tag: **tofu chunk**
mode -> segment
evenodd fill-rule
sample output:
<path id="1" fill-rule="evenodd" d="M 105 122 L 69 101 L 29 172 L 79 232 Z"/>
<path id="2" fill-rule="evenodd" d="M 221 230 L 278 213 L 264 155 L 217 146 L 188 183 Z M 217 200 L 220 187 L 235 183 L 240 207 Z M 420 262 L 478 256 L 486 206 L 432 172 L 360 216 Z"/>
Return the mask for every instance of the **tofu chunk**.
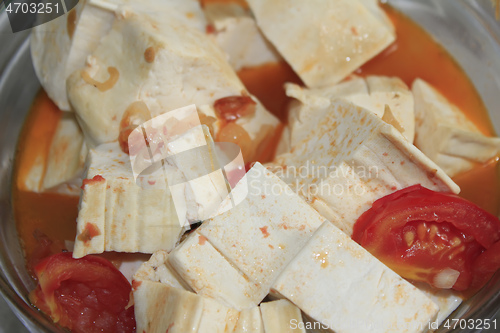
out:
<path id="1" fill-rule="evenodd" d="M 237 71 L 246 67 L 253 67 L 269 63 L 273 63 L 281 61 L 281 57 L 274 47 L 262 34 L 258 28 L 250 12 L 239 5 L 234 3 L 214 3 L 205 5 L 204 10 L 211 28 L 214 30 L 208 33 L 214 40 L 217 45 L 227 54 L 229 62 L 234 70 Z"/>
<path id="2" fill-rule="evenodd" d="M 257 306 L 246 310 L 241 311 L 239 316 L 238 321 L 233 332 L 234 333 L 265 333 L 261 313 L 261 308 Z"/>
<path id="3" fill-rule="evenodd" d="M 106 251 L 152 253 L 158 250 L 171 250 L 185 230 L 184 224 L 179 222 L 169 188 L 160 184 L 167 184 L 161 171 L 142 177 L 138 185 L 135 180 L 130 165 L 129 156 L 122 152 L 117 142 L 103 145 L 89 151 L 88 161 L 89 165 L 80 200 L 77 222 L 77 234 L 73 256 L 77 259 L 88 254 L 99 253 Z M 149 186 L 148 182 L 154 185 Z"/>
<path id="4" fill-rule="evenodd" d="M 175 270 L 190 287 L 192 290 L 201 295 L 215 300 L 224 305 L 240 310 L 250 309 L 258 305 L 261 300 L 266 296 L 267 291 L 262 289 L 256 281 L 253 281 L 234 266 L 196 230 L 171 252 L 168 259 L 171 265 Z"/>
<path id="5" fill-rule="evenodd" d="M 174 19 L 158 20 L 151 16 L 133 13 L 115 21 L 109 34 L 102 38 L 101 42 L 92 55 L 88 59 L 86 67 L 71 74 L 67 82 L 69 99 L 78 116 L 89 147 L 116 140 L 119 134 L 119 127 L 125 112 L 132 104 L 140 101 L 145 104 L 153 118 L 178 108 L 193 104 L 207 117 L 212 117 L 217 123 L 213 126 L 214 138 L 218 139 L 220 124 L 225 120 L 217 117 L 213 110 L 214 102 L 224 97 L 248 95 L 243 85 L 221 51 L 205 34 Z M 275 129 L 279 121 L 256 100 L 255 113 L 241 118 L 235 121 L 250 137 L 245 144 L 255 148 Z"/>
<path id="6" fill-rule="evenodd" d="M 267 295 L 274 280 L 305 243 L 310 236 L 325 219 L 321 216 L 297 195 L 284 183 L 257 162 L 232 191 L 235 197 L 245 197 L 237 206 L 203 223 L 196 231 L 200 241 L 191 240 L 189 244 L 182 244 L 173 251 L 170 258 L 172 265 L 196 292 L 209 296 L 240 310 L 247 309 L 258 304 Z M 218 261 L 231 268 L 230 272 L 238 272 L 246 283 L 236 286 L 235 278 L 229 279 L 228 272 L 213 264 L 206 251 L 199 252 L 200 243 L 210 244 L 211 251 L 217 254 Z M 231 202 L 226 198 L 222 204 L 221 209 Z M 254 291 L 248 292 L 250 286 Z"/>
<path id="7" fill-rule="evenodd" d="M 144 262 L 135 273 L 133 276 L 133 280 L 139 281 L 146 280 L 154 282 L 158 282 L 178 289 L 191 290 L 189 287 L 175 271 L 170 265 L 168 259 L 168 251 L 160 250 L 151 255 L 148 261 Z"/>
<path id="8" fill-rule="evenodd" d="M 401 133 L 368 110 L 359 107 L 339 98 L 324 105 L 304 104 L 303 108 L 310 108 L 307 112 L 314 115 L 318 121 L 303 123 L 301 130 L 307 133 L 306 137 L 292 148 L 291 152 L 278 156 L 269 167 L 319 212 L 348 235 L 352 234 L 353 225 L 359 216 L 370 207 L 375 200 L 393 192 L 411 185 L 418 184 L 433 190 L 458 193 L 459 188 L 441 169 L 404 138 Z"/>
<path id="9" fill-rule="evenodd" d="M 455 176 L 471 169 L 478 164 L 483 163 L 499 154 L 500 148 L 500 138 L 484 136 L 479 130 L 462 112 L 459 108 L 452 104 L 432 86 L 423 80 L 418 79 L 413 83 L 412 90 L 415 98 L 416 132 L 415 144 L 419 149 L 438 165 L 451 177 Z"/>
<path id="10" fill-rule="evenodd" d="M 168 265 L 169 254 L 165 251 L 159 251 L 152 255 L 151 259 L 140 267 L 133 279 L 133 289 L 138 331 L 153 332 L 167 332 L 230 333 L 259 333 L 270 332 L 274 333 L 305 332 L 300 309 L 287 300 L 282 300 L 263 303 L 240 312 L 224 305 L 208 297 L 201 296 L 186 290 L 176 273 Z M 197 240 L 199 236 L 189 238 Z"/>
<path id="11" fill-rule="evenodd" d="M 294 0 L 277 0 L 273 1 L 259 0 L 248 0 L 249 5 L 256 18 L 258 25 L 264 34 L 296 72 L 308 87 L 319 87 L 331 85 L 337 83 L 379 53 L 395 40 L 394 28 L 380 8 L 374 3 L 368 1 L 350 0 L 312 0 L 308 1 Z"/>
<path id="12" fill-rule="evenodd" d="M 86 57 L 94 51 L 103 36 L 110 30 L 115 17 L 115 13 L 143 12 L 165 18 L 174 15 L 181 18 L 185 23 L 204 31 L 206 23 L 198 1 L 194 0 L 146 0 L 139 3 L 131 0 L 88 0 L 80 2 L 71 12 L 56 19 L 35 27 L 31 36 L 31 53 L 36 74 L 45 90 L 51 98 L 62 111 L 71 111 L 66 92 L 66 79 L 74 71 L 84 66 Z"/>
<path id="13" fill-rule="evenodd" d="M 225 306 L 211 299 L 197 295 L 184 288 L 184 284 L 175 272 L 168 265 L 168 253 L 164 251 L 157 251 L 148 262 L 144 263 L 134 276 L 133 288 L 137 326 L 137 332 L 177 332 L 182 333 L 186 332 L 209 333 L 231 333 L 235 329 L 240 313 L 236 310 Z"/>
<path id="14" fill-rule="evenodd" d="M 370 76 L 366 78 L 354 77 L 347 81 L 328 87 L 312 89 L 308 89 L 289 83 L 285 85 L 287 95 L 296 99 L 290 109 L 288 120 L 288 129 L 282 136 L 279 153 L 287 152 L 307 136 L 308 132 L 304 128 L 318 122 L 323 115 L 321 112 L 317 112 L 317 108 L 324 108 L 337 99 L 341 98 L 372 112 L 380 118 L 397 128 L 409 142 L 413 144 L 415 127 L 414 104 L 412 93 L 401 79 L 396 77 Z M 392 124 L 387 118 L 386 105 L 390 110 L 393 119 Z"/>
<path id="15" fill-rule="evenodd" d="M 134 147 L 139 148 L 141 142 L 145 149 L 139 150 L 132 156 L 123 153 L 118 143 L 105 144 L 90 152 L 88 161 L 89 165 L 86 178 L 83 183 L 83 194 L 80 201 L 77 223 L 77 234 L 73 256 L 77 258 L 90 253 L 100 253 L 104 251 L 133 252 L 153 253 L 158 250 L 171 250 L 191 223 L 202 221 L 216 214 L 223 200 L 229 193 L 229 186 L 222 170 L 219 165 L 208 128 L 203 125 L 199 125 L 177 135 L 172 135 L 171 140 L 161 140 L 154 138 L 148 147 L 140 127 L 136 130 L 141 134 Z M 158 124 L 158 127 L 144 129 L 168 133 L 180 125 L 174 120 L 169 128 L 167 120 L 164 125 Z M 196 108 L 192 105 L 176 111 L 192 111 L 196 116 Z M 141 153 L 148 153 L 147 159 L 142 157 Z M 151 150 L 153 157 L 148 156 Z M 158 116 L 155 121 L 160 122 Z"/>
<path id="16" fill-rule="evenodd" d="M 329 222 L 325 222 L 308 241 L 306 245 L 281 274 L 275 283 L 273 288 L 294 303 L 309 316 L 327 326 L 332 332 L 381 333 L 427 332 L 429 323 L 435 319 L 438 312 L 438 306 L 415 287 L 388 268 Z"/>
<path id="17" fill-rule="evenodd" d="M 262 316 L 262 320 L 264 324 L 265 332 L 282 333 L 289 333 L 298 332 L 305 333 L 304 324 L 302 320 L 302 315 L 300 309 L 287 300 L 283 299 L 275 301 L 261 303 L 260 308 Z"/>
<path id="18" fill-rule="evenodd" d="M 23 188 L 30 191 L 39 192 L 50 191 L 75 196 L 79 196 L 82 177 L 84 172 L 84 167 L 87 150 L 81 130 L 74 115 L 70 113 L 63 113 L 51 141 L 48 154 L 38 157 L 28 173 L 24 182 Z"/>
<path id="19" fill-rule="evenodd" d="M 83 173 L 87 151 L 82 132 L 78 124 L 74 115 L 65 113 L 62 117 L 55 132 L 47 158 L 47 163 L 41 190 L 46 190 L 55 187 L 64 183 L 69 183 L 76 178 L 80 179 Z"/>

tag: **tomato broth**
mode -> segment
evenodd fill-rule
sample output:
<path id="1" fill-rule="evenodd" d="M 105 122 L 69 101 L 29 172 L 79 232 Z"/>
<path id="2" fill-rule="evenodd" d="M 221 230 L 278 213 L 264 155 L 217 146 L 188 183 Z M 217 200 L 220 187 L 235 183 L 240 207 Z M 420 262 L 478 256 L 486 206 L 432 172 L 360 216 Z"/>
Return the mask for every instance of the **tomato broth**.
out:
<path id="1" fill-rule="evenodd" d="M 26 190 L 24 183 L 30 168 L 36 163 L 45 161 L 53 134 L 62 114 L 42 91 L 35 100 L 22 131 L 15 161 L 13 196 L 13 203 L 18 232 L 29 264 L 39 248 L 39 239 L 35 235 L 45 234 L 57 247 L 64 247 L 64 241 L 71 241 L 75 239 L 78 198 L 52 193 L 33 193 Z M 398 76 L 410 86 L 414 79 L 418 77 L 431 83 L 452 102 L 461 108 L 468 117 L 487 135 L 495 134 L 486 109 L 479 95 L 463 71 L 447 52 L 422 29 L 402 14 L 388 6 L 384 5 L 384 9 L 395 24 L 398 38 L 396 42 L 357 71 L 358 76 L 377 75 Z M 282 121 L 286 121 L 286 106 L 289 100 L 286 96 L 283 87 L 284 82 L 293 82 L 300 83 L 300 79 L 285 62 L 281 62 L 241 70 L 238 74 L 250 92 L 258 97 L 269 110 L 279 117 Z M 462 189 L 462 195 L 492 213 L 497 214 L 500 201 L 499 178 L 497 170 L 497 158 L 455 179 Z M 266 160 L 272 154 L 268 150 Z"/>

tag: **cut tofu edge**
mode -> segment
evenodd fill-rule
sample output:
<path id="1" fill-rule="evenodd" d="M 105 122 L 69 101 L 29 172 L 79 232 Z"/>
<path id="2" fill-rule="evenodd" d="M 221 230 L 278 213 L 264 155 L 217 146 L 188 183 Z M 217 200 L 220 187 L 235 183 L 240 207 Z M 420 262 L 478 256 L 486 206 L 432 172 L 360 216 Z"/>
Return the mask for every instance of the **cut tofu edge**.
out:
<path id="1" fill-rule="evenodd" d="M 374 6 L 370 5 L 369 9 L 360 2 L 351 0 L 317 1 L 307 2 L 278 0 L 280 1 L 249 0 L 248 3 L 256 18 L 257 24 L 264 34 L 268 38 L 301 78 L 308 87 L 319 87 L 337 83 L 388 46 L 395 38 L 394 30 L 387 27 L 388 20 L 378 20 L 386 14 L 380 11 L 374 15 L 372 10 Z M 349 22 L 341 26 L 336 22 Z"/>
<path id="2" fill-rule="evenodd" d="M 308 238 L 325 219 L 299 197 L 283 182 L 259 163 L 256 163 L 231 192 L 236 197 L 242 198 L 240 203 L 230 209 L 226 209 L 233 204 L 227 197 L 221 205 L 221 214 L 205 222 L 172 251 L 170 259 L 172 265 L 189 285 L 197 292 L 240 310 L 247 309 L 260 303 L 269 292 L 272 283 L 280 272 L 299 250 Z"/>
<path id="3" fill-rule="evenodd" d="M 240 310 L 248 309 L 257 306 L 259 303 L 267 294 L 267 290 L 262 290 L 256 282 L 251 280 L 240 271 L 229 263 L 211 244 L 205 237 L 194 231 L 179 245 L 171 252 L 168 259 L 171 265 L 186 283 L 197 293 L 203 296 L 211 298 L 227 306 Z"/>
<path id="4" fill-rule="evenodd" d="M 412 89 L 415 98 L 416 132 L 415 144 L 431 159 L 437 164 L 451 177 L 467 171 L 479 164 L 486 162 L 500 153 L 500 138 L 494 137 L 488 137 L 482 134 L 475 125 L 462 112 L 459 108 L 452 104 L 432 86 L 421 79 L 417 79 L 413 84 Z"/>
<path id="5" fill-rule="evenodd" d="M 85 68 L 72 73 L 67 81 L 69 99 L 78 117 L 84 133 L 87 144 L 91 147 L 116 140 L 119 134 L 119 127 L 126 110 L 138 101 L 145 104 L 152 117 L 158 116 L 188 105 L 195 104 L 205 116 L 214 117 L 213 106 L 216 101 L 222 98 L 248 94 L 234 71 L 227 62 L 223 53 L 206 35 L 173 19 L 166 22 L 139 13 L 132 14 L 114 22 L 113 27 L 89 57 Z M 255 114 L 240 118 L 236 121 L 249 135 L 254 149 L 267 139 L 279 124 L 279 120 L 257 101 Z M 218 136 L 223 119 L 215 119 L 214 136 Z M 121 57 L 123 53 L 131 54 L 128 58 Z M 157 89 L 168 85 L 169 89 Z M 180 67 L 191 69 L 181 71 Z M 134 86 L 128 83 L 135 82 Z"/>
<path id="6" fill-rule="evenodd" d="M 143 263 L 134 276 L 132 283 L 137 321 L 137 330 L 142 331 L 163 331 L 174 327 L 181 332 L 216 333 L 286 333 L 292 331 L 305 332 L 300 309 L 285 299 L 263 303 L 241 311 L 225 306 L 210 298 L 198 295 L 188 290 L 184 289 L 175 272 L 168 267 L 168 260 L 169 254 L 165 251 L 157 251 L 147 262 Z M 297 326 L 301 329 L 293 329 Z"/>
<path id="7" fill-rule="evenodd" d="M 171 195 L 161 171 L 139 178 L 139 185 L 134 179 L 130 165 L 129 156 L 122 152 L 117 142 L 90 150 L 88 161 L 88 167 L 79 206 L 79 212 L 77 220 L 77 234 L 73 256 L 79 258 L 92 253 L 101 253 L 105 251 L 134 252 L 152 253 L 161 249 L 169 250 L 173 248 L 186 228 L 179 223 Z"/>
<path id="8" fill-rule="evenodd" d="M 304 199 L 329 220 L 351 236 L 352 226 L 360 215 L 369 208 L 374 201 L 397 190 L 416 184 L 438 191 L 458 193 L 460 189 L 439 167 L 409 142 L 393 127 L 371 112 L 342 99 L 336 99 L 320 107 L 312 106 L 318 121 L 313 123 L 303 123 L 303 129 L 308 134 L 304 139 L 293 147 L 290 152 L 279 156 L 269 165 L 281 179 L 294 188 Z"/>
<path id="9" fill-rule="evenodd" d="M 410 143 L 413 143 L 415 128 L 414 103 L 412 93 L 401 79 L 396 77 L 370 76 L 363 78 L 353 76 L 353 78 L 335 85 L 319 88 L 309 89 L 290 83 L 284 84 L 287 95 L 298 100 L 291 106 L 288 119 L 289 125 L 290 137 L 283 137 L 282 141 L 289 140 L 284 146 L 294 146 L 308 135 L 307 127 L 321 120 L 322 113 L 317 109 L 324 109 L 336 99 L 341 98 L 370 111 L 387 122 L 384 116 L 388 107 L 397 125 L 396 127 Z M 288 151 L 282 149 L 282 153 Z"/>
<path id="10" fill-rule="evenodd" d="M 214 3 L 205 5 L 204 11 L 214 31 L 209 33 L 219 47 L 227 54 L 229 62 L 235 71 L 248 67 L 253 67 L 269 63 L 275 63 L 281 61 L 281 57 L 274 47 L 265 38 L 259 30 L 250 12 L 237 4 L 231 3 Z"/>
<path id="11" fill-rule="evenodd" d="M 79 2 L 69 14 L 35 27 L 31 36 L 31 53 L 36 74 L 45 90 L 49 96 L 62 111 L 72 111 L 66 92 L 66 80 L 72 72 L 83 67 L 86 59 L 95 49 L 103 36 L 109 32 L 114 20 L 130 13 L 141 12 L 160 17 L 169 16 L 172 12 L 185 14 L 180 16 L 183 23 L 204 32 L 206 21 L 198 1 L 194 0 L 175 0 L 163 1 L 153 0 L 141 1 L 140 5 L 133 1 L 127 0 L 91 0 Z"/>
<path id="12" fill-rule="evenodd" d="M 300 308 L 309 316 L 327 326 L 334 331 L 353 332 L 426 332 L 429 323 L 435 320 L 439 307 L 415 287 L 392 271 L 329 222 L 325 222 L 314 234 L 305 246 L 280 275 L 273 288 Z"/>
<path id="13" fill-rule="evenodd" d="M 84 170 L 85 159 L 87 154 L 87 148 L 80 128 L 73 113 L 62 113 L 50 143 L 48 154 L 44 157 L 37 157 L 26 177 L 23 188 L 30 191 L 39 192 L 49 192 L 69 195 L 74 196 L 79 196 L 80 192 L 81 180 Z"/>
<path id="14" fill-rule="evenodd" d="M 240 315 L 239 311 L 221 304 L 211 299 L 196 294 L 189 290 L 184 288 L 185 284 L 176 273 L 168 264 L 168 254 L 165 250 L 154 253 L 148 262 L 144 263 L 134 276 L 133 288 L 138 331 L 152 331 L 167 330 L 173 327 L 180 332 L 197 332 L 201 333 L 232 332 L 236 326 Z"/>

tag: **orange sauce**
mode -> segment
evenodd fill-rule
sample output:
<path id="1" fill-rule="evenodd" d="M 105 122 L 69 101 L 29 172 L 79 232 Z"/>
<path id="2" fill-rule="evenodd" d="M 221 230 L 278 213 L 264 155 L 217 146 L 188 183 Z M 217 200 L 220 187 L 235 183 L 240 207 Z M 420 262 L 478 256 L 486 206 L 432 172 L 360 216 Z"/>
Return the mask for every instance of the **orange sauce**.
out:
<path id="1" fill-rule="evenodd" d="M 452 103 L 459 107 L 470 120 L 486 135 L 496 135 L 483 102 L 477 91 L 462 69 L 443 47 L 434 40 L 419 26 L 408 18 L 389 6 L 383 5 L 384 9 L 391 19 L 396 28 L 397 40 L 383 52 L 360 68 L 356 73 L 363 76 L 376 75 L 399 76 L 410 88 L 412 83 L 416 78 L 420 78 L 430 83 L 435 87 Z M 497 158 L 462 175 L 454 177 L 454 181 L 461 187 L 461 196 L 477 204 L 481 207 L 496 215 L 499 211 L 500 203 L 500 181 L 497 169 Z"/>
<path id="2" fill-rule="evenodd" d="M 54 240 L 74 240 L 75 236 L 78 199 L 56 194 L 38 194 L 25 191 L 23 183 L 29 171 L 39 157 L 45 160 L 53 135 L 61 114 L 45 93 L 41 93 L 36 99 L 22 132 L 15 165 L 15 185 L 13 189 L 13 202 L 19 235 L 25 248 L 28 260 L 36 249 L 37 241 L 33 235 L 36 229 Z M 388 6 L 383 6 L 397 28 L 398 40 L 385 51 L 356 72 L 360 75 L 376 75 L 400 76 L 409 86 L 415 78 L 419 77 L 433 84 L 452 102 L 461 108 L 472 121 L 486 134 L 494 134 L 487 112 L 477 92 L 462 70 L 446 51 L 418 26 L 410 20 Z M 300 80 L 287 64 L 279 63 L 241 70 L 238 74 L 250 92 L 258 97 L 264 105 L 282 120 L 286 120 L 286 107 L 288 100 L 283 89 L 283 83 L 288 81 L 300 83 Z M 497 213 L 500 201 L 500 179 L 497 169 L 497 159 L 455 178 L 462 189 L 462 196 L 478 204 L 493 213 Z M 213 2 L 234 2 L 234 0 L 202 0 L 202 3 Z M 265 148 L 262 154 L 267 160 L 271 154 L 270 148 Z"/>
<path id="3" fill-rule="evenodd" d="M 13 201 L 14 215 L 16 220 L 18 233 L 25 251 L 27 261 L 30 262 L 33 255 L 40 250 L 38 247 L 39 243 L 35 236 L 37 231 L 54 241 L 55 248 L 64 248 L 63 240 L 74 241 L 76 233 L 76 222 L 78 198 L 51 193 L 45 193 L 41 194 L 27 191 L 25 187 L 25 180 L 32 167 L 36 164 L 44 165 L 48 154 L 52 138 L 62 114 L 55 104 L 50 100 L 45 92 L 41 91 L 35 99 L 31 110 L 22 130 L 16 156 L 14 172 Z"/>
<path id="4" fill-rule="evenodd" d="M 457 176 L 452 179 L 461 187 L 460 196 L 475 203 L 482 208 L 496 216 L 497 216 L 500 210 L 500 171 L 497 157 L 491 160 L 487 164 L 477 166 L 477 167 L 463 174 Z"/>
<path id="5" fill-rule="evenodd" d="M 249 92 L 257 97 L 267 109 L 275 115 L 283 122 L 287 123 L 287 106 L 290 99 L 285 95 L 284 83 L 289 82 L 300 84 L 303 83 L 287 63 L 283 61 L 279 63 L 271 63 L 252 68 L 245 68 L 239 71 L 238 75 L 247 88 Z"/>
<path id="6" fill-rule="evenodd" d="M 488 113 L 477 91 L 462 69 L 446 50 L 431 37 L 418 25 L 388 5 L 382 6 L 391 19 L 396 28 L 397 40 L 383 52 L 360 68 L 356 73 L 363 76 L 372 75 L 399 76 L 410 88 L 412 83 L 416 78 L 420 78 L 430 83 L 436 88 L 452 103 L 459 107 L 471 121 L 475 123 L 485 135 L 494 135 L 494 130 L 489 118 Z"/>
<path id="7" fill-rule="evenodd" d="M 37 164 L 45 165 L 46 156 L 49 152 L 51 141 L 62 113 L 52 101 L 48 97 L 44 91 L 41 91 L 36 97 L 33 103 L 33 106 L 25 123 L 21 135 L 21 139 L 18 146 L 16 157 L 16 163 L 15 176 L 16 184 L 18 189 L 25 189 L 25 182 L 32 167 Z"/>

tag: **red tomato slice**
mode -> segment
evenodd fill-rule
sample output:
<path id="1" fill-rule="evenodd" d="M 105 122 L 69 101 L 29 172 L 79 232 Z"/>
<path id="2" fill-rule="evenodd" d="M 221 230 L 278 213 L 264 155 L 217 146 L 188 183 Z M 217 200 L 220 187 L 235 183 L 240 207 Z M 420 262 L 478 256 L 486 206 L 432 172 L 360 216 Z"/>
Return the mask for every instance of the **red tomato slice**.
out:
<path id="1" fill-rule="evenodd" d="M 392 269 L 405 278 L 426 282 L 436 287 L 466 290 L 471 286 L 474 275 L 479 274 L 474 265 L 479 256 L 486 250 L 496 248 L 500 237 L 500 220 L 472 203 L 453 194 L 434 192 L 419 185 L 415 185 L 394 193 L 375 201 L 371 208 L 361 216 L 355 224 L 352 238 Z M 495 271 L 500 267 L 499 263 L 487 265 L 489 271 Z"/>
<path id="2" fill-rule="evenodd" d="M 99 332 L 135 332 L 134 306 L 128 307 L 131 290 L 131 286 L 127 279 L 108 261 L 99 257 L 89 256 L 79 259 L 73 259 L 71 253 L 58 253 L 47 258 L 34 268 L 40 285 L 31 293 L 30 298 L 33 304 L 51 317 L 53 321 L 77 333 L 82 332 L 88 333 Z"/>

